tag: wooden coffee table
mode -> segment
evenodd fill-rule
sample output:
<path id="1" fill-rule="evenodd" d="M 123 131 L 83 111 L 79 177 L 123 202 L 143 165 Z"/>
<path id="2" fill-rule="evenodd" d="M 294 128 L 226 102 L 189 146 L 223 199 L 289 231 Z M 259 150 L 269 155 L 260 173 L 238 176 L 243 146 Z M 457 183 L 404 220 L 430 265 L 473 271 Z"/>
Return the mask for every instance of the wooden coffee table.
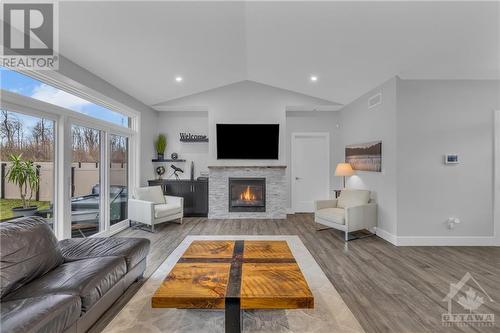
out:
<path id="1" fill-rule="evenodd" d="M 152 297 L 152 308 L 220 309 L 225 309 L 225 329 L 227 333 L 241 332 L 241 310 L 248 309 L 289 309 L 314 308 L 314 299 L 306 281 L 289 248 L 286 241 L 262 241 L 238 240 L 236 241 L 193 241 L 178 261 Z"/>

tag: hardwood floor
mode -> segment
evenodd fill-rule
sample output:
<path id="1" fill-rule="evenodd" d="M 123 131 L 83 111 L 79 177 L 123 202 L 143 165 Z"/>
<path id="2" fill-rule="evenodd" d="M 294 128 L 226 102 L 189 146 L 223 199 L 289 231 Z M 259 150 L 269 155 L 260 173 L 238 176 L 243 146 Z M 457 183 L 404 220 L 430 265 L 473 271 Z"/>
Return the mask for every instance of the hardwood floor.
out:
<path id="1" fill-rule="evenodd" d="M 290 214 L 286 220 L 209 220 L 205 218 L 185 218 L 182 225 L 170 223 L 158 225 L 154 234 L 139 230 L 128 229 L 117 235 L 123 237 L 143 237 L 151 240 L 151 248 L 145 276 L 149 277 L 187 235 L 298 235 L 333 284 L 366 332 L 498 332 L 500 328 L 500 247 L 397 247 L 377 237 L 370 237 L 345 243 L 338 231 L 330 230 L 316 231 L 311 214 Z M 495 302 L 485 302 L 482 307 L 482 313 L 494 313 L 496 321 L 496 327 L 442 327 L 441 322 L 441 314 L 447 312 L 447 303 L 442 301 L 449 290 L 449 284 L 458 282 L 466 272 L 470 272 Z M 138 282 L 132 286 L 94 326 L 90 332 L 100 332 L 141 286 L 143 282 Z"/>

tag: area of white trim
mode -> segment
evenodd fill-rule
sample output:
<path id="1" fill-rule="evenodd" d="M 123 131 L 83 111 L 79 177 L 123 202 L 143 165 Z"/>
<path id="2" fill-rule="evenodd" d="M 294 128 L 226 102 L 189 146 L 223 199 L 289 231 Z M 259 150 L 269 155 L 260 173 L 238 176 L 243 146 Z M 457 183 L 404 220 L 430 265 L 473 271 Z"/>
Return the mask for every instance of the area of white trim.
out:
<path id="1" fill-rule="evenodd" d="M 152 105 L 153 109 L 160 112 L 208 112 L 209 109 L 208 106 L 180 106 L 160 105 Z"/>
<path id="2" fill-rule="evenodd" d="M 29 114 L 35 112 L 51 119 L 58 118 L 61 116 L 65 116 L 73 121 L 79 122 L 83 122 L 99 130 L 110 129 L 124 135 L 130 135 L 134 133 L 133 129 L 124 127 L 102 120 L 85 115 L 85 114 L 63 108 L 49 103 L 1 89 L 0 92 L 1 96 L 0 105 L 14 112 Z"/>
<path id="3" fill-rule="evenodd" d="M 460 236 L 455 237 L 437 236 L 397 236 L 377 227 L 376 231 L 376 235 L 392 244 L 396 246 L 498 246 L 498 244 L 495 237 L 489 236 L 478 236 L 474 237 Z"/>
<path id="4" fill-rule="evenodd" d="M 112 236 L 130 227 L 130 222 L 128 219 L 111 226 L 109 232 L 108 230 L 107 236 Z"/>
<path id="5" fill-rule="evenodd" d="M 54 87 L 72 94 L 79 97 L 107 108 L 113 111 L 132 117 L 137 116 L 140 112 L 124 104 L 110 98 L 100 92 L 83 85 L 63 75 L 57 71 L 37 71 L 25 70 L 19 72 L 25 75 L 29 76 Z"/>
<path id="6" fill-rule="evenodd" d="M 493 199 L 494 210 L 493 214 L 494 222 L 494 237 L 496 240 L 496 246 L 500 246 L 500 110 L 496 110 L 494 113 L 494 131 L 495 135 L 494 144 L 494 182 Z"/>
<path id="7" fill-rule="evenodd" d="M 480 237 L 482 236 L 474 237 L 466 237 L 468 236 L 460 237 L 442 237 L 438 236 L 434 237 L 420 236 L 398 236 L 396 245 L 399 246 L 494 246 L 498 245 L 496 238 L 491 236 L 487 237 Z"/>
<path id="8" fill-rule="evenodd" d="M 398 245 L 397 238 L 397 236 L 386 231 L 377 227 L 376 230 L 376 235 L 394 245 Z"/>
<path id="9" fill-rule="evenodd" d="M 343 105 L 297 105 L 293 106 L 286 106 L 285 110 L 287 111 L 285 112 L 304 112 L 302 111 L 311 112 L 328 112 L 339 111 L 342 109 Z"/>

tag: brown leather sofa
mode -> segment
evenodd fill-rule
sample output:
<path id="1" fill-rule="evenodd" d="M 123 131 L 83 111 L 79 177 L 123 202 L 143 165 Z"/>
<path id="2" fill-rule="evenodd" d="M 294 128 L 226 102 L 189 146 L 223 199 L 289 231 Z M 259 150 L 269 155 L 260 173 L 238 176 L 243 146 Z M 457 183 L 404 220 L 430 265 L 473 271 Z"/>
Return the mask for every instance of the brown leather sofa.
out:
<path id="1" fill-rule="evenodd" d="M 27 217 L 0 223 L 0 325 L 2 333 L 19 332 L 45 332 L 49 333 L 64 332 L 78 333 L 87 331 L 97 320 L 133 282 L 141 278 L 146 266 L 146 257 L 149 251 L 150 243 L 148 239 L 134 238 L 98 238 L 68 239 L 58 242 L 52 231 L 42 218 Z"/>

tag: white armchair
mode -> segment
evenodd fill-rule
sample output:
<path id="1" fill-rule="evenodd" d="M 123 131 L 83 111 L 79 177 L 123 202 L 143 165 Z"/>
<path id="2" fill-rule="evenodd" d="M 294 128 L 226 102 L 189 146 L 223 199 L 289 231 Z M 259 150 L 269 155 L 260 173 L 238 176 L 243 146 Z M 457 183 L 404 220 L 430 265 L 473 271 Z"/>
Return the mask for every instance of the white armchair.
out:
<path id="1" fill-rule="evenodd" d="M 137 188 L 134 192 L 133 198 L 129 199 L 128 204 L 128 216 L 130 221 L 146 224 L 151 226 L 151 231 L 154 232 L 154 225 L 165 222 L 179 219 L 179 223 L 182 223 L 183 217 L 183 197 L 168 196 L 164 195 L 161 186 L 152 186 L 150 187 L 145 187 Z"/>
<path id="2" fill-rule="evenodd" d="M 314 221 L 322 225 L 344 231 L 345 233 L 345 240 L 349 241 L 348 233 L 364 229 L 370 230 L 377 226 L 377 205 L 370 200 L 370 191 L 363 190 L 343 189 L 338 199 L 315 201 L 315 210 Z"/>

